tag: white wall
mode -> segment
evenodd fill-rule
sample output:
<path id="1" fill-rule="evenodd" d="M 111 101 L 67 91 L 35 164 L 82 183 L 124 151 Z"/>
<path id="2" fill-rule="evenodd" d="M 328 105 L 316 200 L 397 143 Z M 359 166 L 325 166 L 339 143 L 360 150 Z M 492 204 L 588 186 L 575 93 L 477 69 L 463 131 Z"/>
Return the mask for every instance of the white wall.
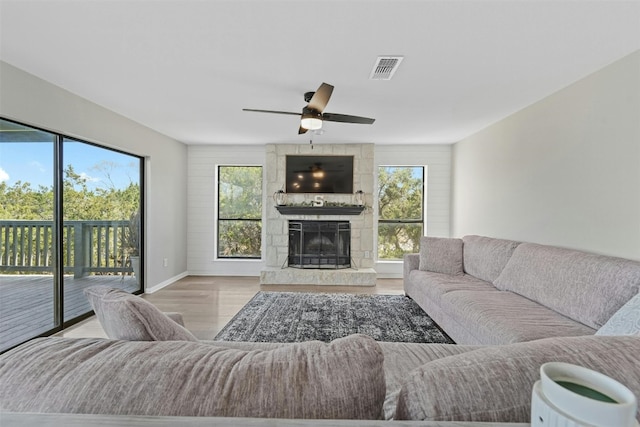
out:
<path id="1" fill-rule="evenodd" d="M 449 237 L 451 233 L 450 226 L 452 146 L 448 145 L 376 145 L 374 159 L 376 173 L 379 166 L 425 166 L 426 179 L 427 185 L 425 197 L 426 205 L 426 234 L 435 237 Z M 379 277 L 402 277 L 402 261 L 377 261 L 374 267 Z M 377 203 L 374 203 L 374 220 L 377 224 L 378 217 L 377 212 Z M 377 173 L 373 186 L 377 189 Z M 375 244 L 377 247 L 377 235 Z M 377 226 L 375 228 L 377 234 Z"/>
<path id="2" fill-rule="evenodd" d="M 227 259 L 215 260 L 216 220 L 216 178 L 217 165 L 240 165 L 265 166 L 265 146 L 197 145 L 191 145 L 188 149 L 188 270 L 190 275 L 219 275 L 258 276 L 265 265 L 264 260 L 237 260 Z M 263 219 L 265 207 L 263 205 Z"/>
<path id="3" fill-rule="evenodd" d="M 67 91 L 3 62 L 0 62 L 0 115 L 7 118 L 145 157 L 147 167 L 146 186 L 146 289 L 161 287 L 186 274 L 187 268 L 186 224 L 187 188 L 187 150 L 185 145 Z M 168 267 L 163 266 L 164 257 L 168 259 Z"/>
<path id="4" fill-rule="evenodd" d="M 453 236 L 475 234 L 555 245 L 640 260 L 640 50 L 470 137 L 456 144 L 453 150 Z"/>

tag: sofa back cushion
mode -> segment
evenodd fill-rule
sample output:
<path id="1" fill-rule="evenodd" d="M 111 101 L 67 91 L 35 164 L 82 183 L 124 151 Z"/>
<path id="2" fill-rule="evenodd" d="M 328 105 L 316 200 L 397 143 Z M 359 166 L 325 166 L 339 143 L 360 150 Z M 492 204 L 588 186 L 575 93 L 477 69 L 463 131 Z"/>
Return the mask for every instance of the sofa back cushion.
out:
<path id="1" fill-rule="evenodd" d="M 454 275 L 463 275 L 463 243 L 461 239 L 453 238 L 443 238 L 422 236 L 420 240 L 420 251 L 419 270 Z"/>
<path id="2" fill-rule="evenodd" d="M 517 247 L 507 265 L 494 284 L 498 289 L 514 292 L 539 303 L 594 329 L 598 329 L 605 324 L 610 317 L 638 292 L 640 285 L 640 262 L 531 243 L 523 243 Z"/>
<path id="3" fill-rule="evenodd" d="M 165 341 L 161 342 L 121 341 L 90 338 L 68 338 L 50 337 L 33 340 L 0 356 L 0 407 L 1 411 L 130 415 L 250 417 L 273 418 L 332 418 L 381 419 L 385 392 L 383 354 L 377 342 L 365 335 L 353 335 L 328 344 L 317 341 L 290 344 L 270 350 L 249 351 L 220 347 L 198 342 Z"/>
<path id="4" fill-rule="evenodd" d="M 141 297 L 130 294 L 120 289 L 103 286 L 93 286 L 84 290 L 84 294 L 88 299 L 108 338 L 135 341 L 199 341 L 194 335 L 170 317 L 163 313 L 155 306 Z"/>
<path id="5" fill-rule="evenodd" d="M 636 396 L 640 396 L 640 372 L 637 368 L 636 354 L 640 353 L 640 337 L 604 337 L 586 336 L 550 338 L 523 343 L 488 347 L 444 358 L 427 363 L 409 373 L 403 383 L 399 395 L 395 418 L 412 420 L 502 422 L 530 423 L 531 419 L 530 413 L 532 388 L 536 380 L 540 379 L 539 368 L 544 363 L 554 361 L 576 364 L 602 373 L 626 385 Z"/>
<path id="6" fill-rule="evenodd" d="M 463 237 L 464 246 L 463 248 L 464 268 L 465 272 L 473 276 L 492 283 L 496 280 L 506 265 L 513 253 L 515 249 L 520 243 L 515 241 L 472 235 Z"/>

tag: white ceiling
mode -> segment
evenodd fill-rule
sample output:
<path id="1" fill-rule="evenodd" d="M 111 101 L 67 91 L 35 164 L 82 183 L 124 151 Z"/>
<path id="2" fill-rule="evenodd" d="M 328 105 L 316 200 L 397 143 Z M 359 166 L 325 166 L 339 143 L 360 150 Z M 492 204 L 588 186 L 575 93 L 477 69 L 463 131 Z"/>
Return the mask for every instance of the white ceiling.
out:
<path id="1" fill-rule="evenodd" d="M 568 1 L 484 0 L 468 1 L 258 0 L 136 0 L 0 0 L 0 56 L 2 60 L 187 144 L 254 144 L 309 141 L 309 135 L 298 136 L 298 119 L 294 116 L 242 112 L 242 108 L 272 109 L 299 112 L 305 104 L 303 94 L 326 82 L 336 87 L 325 111 L 377 118 L 373 126 L 325 122 L 323 134 L 314 136 L 314 142 L 417 143 L 449 143 L 457 141 L 505 117 L 640 48 L 640 1 Z M 391 81 L 376 81 L 368 78 L 378 55 L 404 55 L 404 60 Z"/>

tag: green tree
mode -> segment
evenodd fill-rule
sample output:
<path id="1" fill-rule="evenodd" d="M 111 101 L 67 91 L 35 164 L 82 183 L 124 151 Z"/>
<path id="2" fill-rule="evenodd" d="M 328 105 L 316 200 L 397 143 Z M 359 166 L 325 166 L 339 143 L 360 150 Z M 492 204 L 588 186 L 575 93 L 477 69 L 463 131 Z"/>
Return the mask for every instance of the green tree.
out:
<path id="1" fill-rule="evenodd" d="M 75 172 L 73 166 L 69 165 L 64 169 L 63 190 L 63 216 L 65 220 L 128 220 L 133 213 L 138 211 L 140 203 L 140 188 L 139 184 L 131 182 L 124 188 L 117 188 L 113 185 L 103 188 L 90 188 L 85 177 Z M 54 198 L 53 187 L 39 186 L 35 189 L 30 183 L 19 181 L 10 186 L 5 182 L 0 182 L 0 219 L 27 220 L 53 220 L 53 214 Z"/>
<path id="2" fill-rule="evenodd" d="M 41 186 L 34 190 L 30 184 L 17 181 L 14 185 L 10 186 L 5 182 L 0 183 L 0 219 L 44 220 L 52 220 L 53 202 L 53 189 Z"/>
<path id="3" fill-rule="evenodd" d="M 64 171 L 63 188 L 63 220 L 86 221 L 94 220 L 113 221 L 129 221 L 133 214 L 139 211 L 140 201 L 140 184 L 130 182 L 125 188 L 117 188 L 112 185 L 95 188 L 90 187 L 85 177 L 77 173 L 70 164 Z M 5 182 L 0 182 L 0 220 L 44 221 L 53 222 L 54 194 L 53 187 L 40 186 L 36 187 L 27 182 L 19 181 L 10 186 Z M 7 256 L 21 257 L 49 250 L 52 243 L 52 235 L 50 228 L 44 227 L 33 229 L 29 226 L 0 224 L 0 255 Z M 124 237 L 132 238 L 137 236 L 125 235 L 130 228 L 119 225 L 92 230 L 94 241 L 101 235 L 104 241 L 116 242 Z M 68 235 L 69 231 L 66 227 L 62 231 L 63 246 L 71 250 L 75 250 L 73 236 Z M 121 258 L 125 250 L 111 245 L 110 259 Z M 92 247 L 94 259 L 98 259 L 98 247 Z M 64 250 L 63 258 L 67 262 L 68 251 Z M 14 239 L 20 242 L 18 246 L 13 245 Z"/>
<path id="4" fill-rule="evenodd" d="M 139 209 L 140 191 L 139 184 L 130 182 L 127 187 L 120 189 L 110 186 L 103 188 L 90 188 L 85 177 L 75 172 L 72 165 L 68 165 L 64 170 L 63 191 L 63 213 L 64 219 L 73 220 L 127 220 Z"/>
<path id="5" fill-rule="evenodd" d="M 423 167 L 380 167 L 378 177 L 379 222 L 378 233 L 378 258 L 383 259 L 402 259 L 404 253 L 418 252 L 420 238 L 423 233 L 422 225 L 423 217 Z"/>

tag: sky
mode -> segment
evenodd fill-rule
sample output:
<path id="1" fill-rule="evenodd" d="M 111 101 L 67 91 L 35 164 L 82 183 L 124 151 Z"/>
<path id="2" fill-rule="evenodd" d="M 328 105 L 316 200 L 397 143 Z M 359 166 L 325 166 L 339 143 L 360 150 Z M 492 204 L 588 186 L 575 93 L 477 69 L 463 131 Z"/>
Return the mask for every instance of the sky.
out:
<path id="1" fill-rule="evenodd" d="M 76 173 L 86 178 L 88 188 L 125 188 L 132 182 L 139 183 L 139 165 L 138 158 L 106 149 L 75 141 L 65 141 L 63 145 L 63 162 L 64 166 L 72 165 Z M 36 188 L 40 185 L 51 187 L 53 182 L 53 144 L 49 142 L 19 142 L 15 143 L 2 141 L 0 145 L 0 182 L 6 182 L 10 187 L 18 181 L 30 183 L 32 187 Z"/>

